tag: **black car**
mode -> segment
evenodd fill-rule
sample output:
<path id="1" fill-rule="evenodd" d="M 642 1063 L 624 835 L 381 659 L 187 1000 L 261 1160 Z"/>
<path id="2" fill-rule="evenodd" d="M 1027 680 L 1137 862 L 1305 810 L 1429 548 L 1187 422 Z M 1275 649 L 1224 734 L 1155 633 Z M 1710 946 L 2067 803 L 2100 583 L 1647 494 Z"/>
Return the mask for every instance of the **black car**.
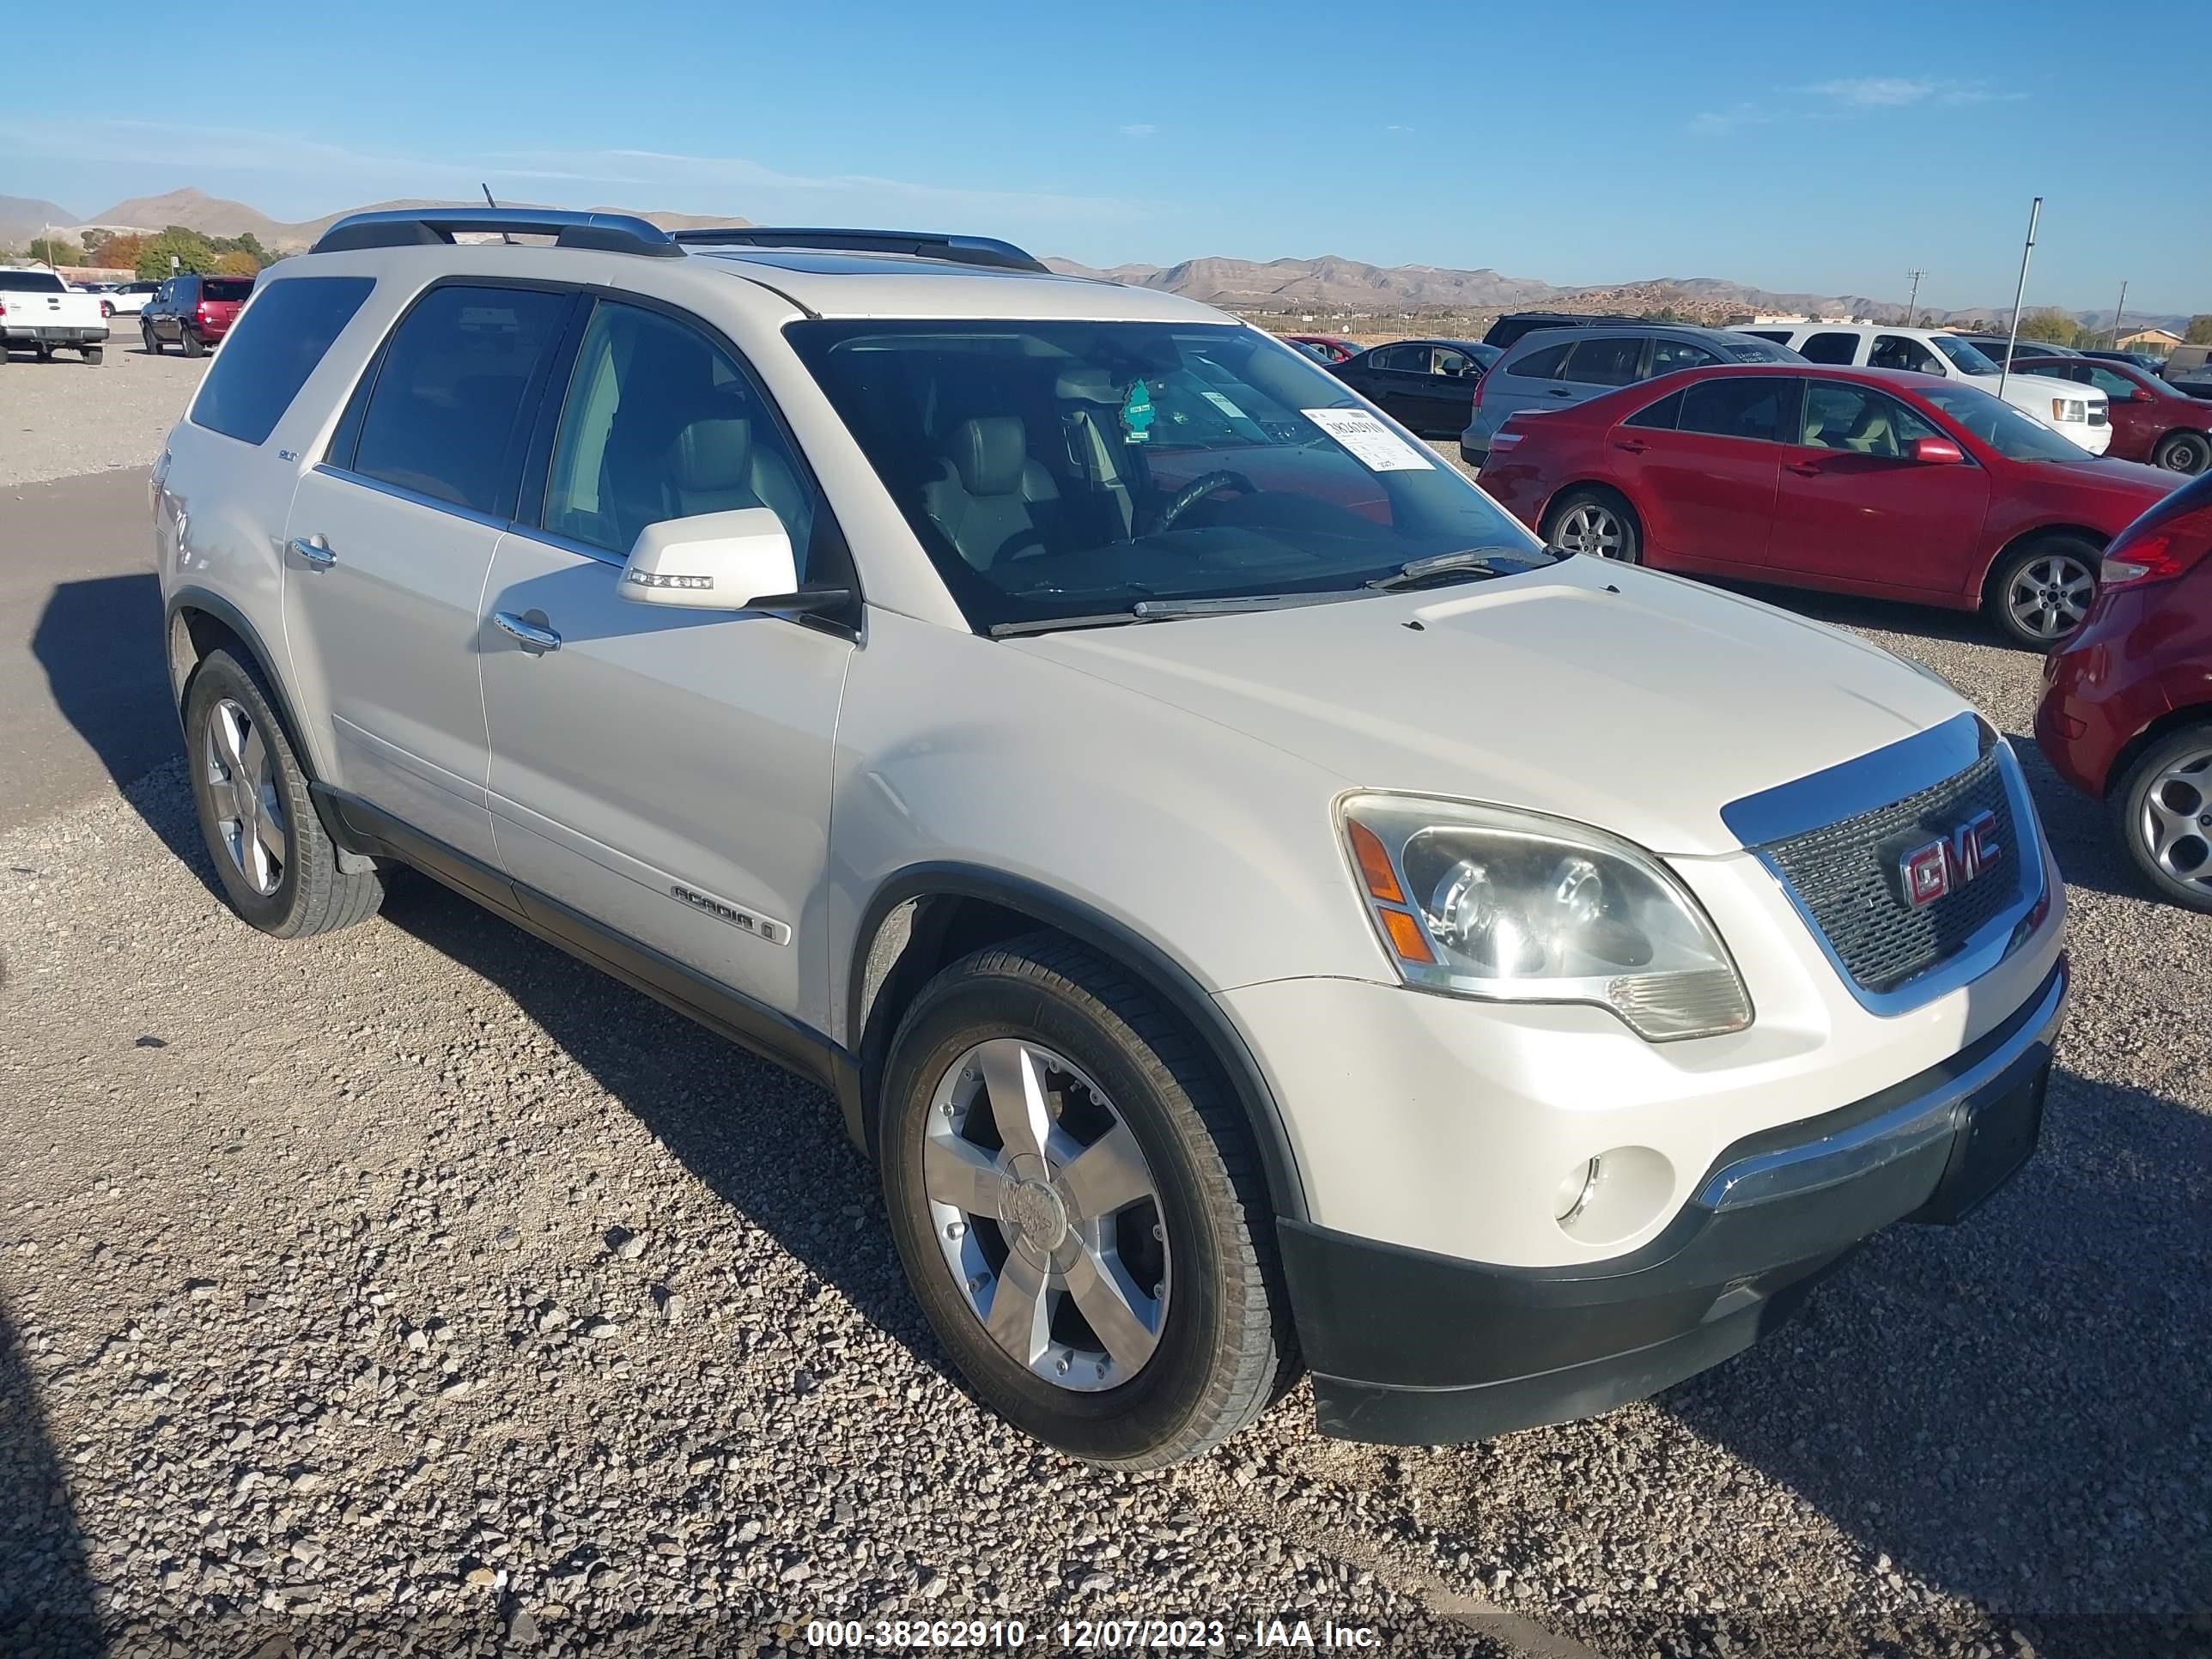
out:
<path id="1" fill-rule="evenodd" d="M 1372 348 L 1332 367 L 1331 371 L 1417 433 L 1436 436 L 1456 435 L 1468 422 L 1476 381 L 1502 354 L 1494 345 L 1455 339 L 1414 339 Z"/>
<path id="2" fill-rule="evenodd" d="M 1544 329 L 1601 326 L 1634 323 L 1644 319 L 1619 313 L 1571 313 L 1554 312 L 1533 311 L 1504 314 L 1493 321 L 1485 334 L 1484 343 L 1503 350 L 1510 348 L 1528 332 Z"/>
<path id="3" fill-rule="evenodd" d="M 1975 334 L 1959 336 L 2002 368 L 2008 362 L 2008 356 L 2078 357 L 2085 355 L 2073 349 L 2022 336 L 2014 345 L 2007 336 Z"/>
<path id="4" fill-rule="evenodd" d="M 2080 355 L 2087 358 L 2122 362 L 2153 374 L 2159 374 L 2164 368 L 2166 359 L 2151 353 L 2117 349 L 2083 349 Z"/>

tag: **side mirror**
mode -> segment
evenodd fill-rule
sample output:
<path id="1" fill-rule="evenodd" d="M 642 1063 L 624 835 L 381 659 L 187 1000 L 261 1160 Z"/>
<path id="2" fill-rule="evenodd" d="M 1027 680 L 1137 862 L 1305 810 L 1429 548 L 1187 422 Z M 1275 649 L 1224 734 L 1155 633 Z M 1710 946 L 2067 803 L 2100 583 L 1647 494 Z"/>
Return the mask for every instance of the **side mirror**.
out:
<path id="1" fill-rule="evenodd" d="M 777 514 L 767 507 L 749 507 L 654 523 L 641 530 L 625 563 L 617 588 L 622 598 L 635 603 L 726 611 L 770 607 L 768 601 L 796 599 L 797 570 L 789 537 Z"/>
<path id="2" fill-rule="evenodd" d="M 1943 439 L 1922 439 L 1912 441 L 1908 447 L 1908 459 L 1918 463 L 1939 465 L 1960 465 L 1965 461 L 1964 453 L 1957 444 Z"/>

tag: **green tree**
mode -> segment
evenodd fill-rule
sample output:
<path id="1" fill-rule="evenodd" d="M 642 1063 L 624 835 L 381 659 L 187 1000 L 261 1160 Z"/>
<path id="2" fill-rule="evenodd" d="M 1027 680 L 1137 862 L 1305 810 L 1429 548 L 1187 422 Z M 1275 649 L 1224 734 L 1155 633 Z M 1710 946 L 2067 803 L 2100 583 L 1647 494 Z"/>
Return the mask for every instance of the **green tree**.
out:
<path id="1" fill-rule="evenodd" d="M 2081 331 L 2077 322 L 2055 309 L 2044 309 L 2022 316 L 2018 331 L 2021 337 L 2071 346 Z"/>
<path id="2" fill-rule="evenodd" d="M 28 257 L 34 262 L 54 265 L 76 265 L 82 262 L 82 249 L 62 238 L 50 236 L 35 239 L 28 245 Z"/>
<path id="3" fill-rule="evenodd" d="M 2212 314 L 2199 314 L 2191 317 L 2187 325 L 2185 336 L 2185 342 L 2193 344 L 2212 344 Z"/>
<path id="4" fill-rule="evenodd" d="M 135 262 L 135 270 L 140 279 L 156 280 L 168 276 L 173 270 L 198 274 L 212 270 L 219 252 L 204 234 L 182 226 L 172 225 L 145 241 Z"/>

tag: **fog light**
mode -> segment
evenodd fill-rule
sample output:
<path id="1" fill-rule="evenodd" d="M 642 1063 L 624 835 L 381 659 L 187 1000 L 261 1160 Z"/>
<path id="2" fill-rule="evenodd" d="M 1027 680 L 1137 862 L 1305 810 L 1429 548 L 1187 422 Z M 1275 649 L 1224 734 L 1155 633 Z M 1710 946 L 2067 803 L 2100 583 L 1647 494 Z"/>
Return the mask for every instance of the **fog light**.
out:
<path id="1" fill-rule="evenodd" d="M 1590 1158 L 1586 1164 L 1571 1170 L 1561 1182 L 1555 1195 L 1555 1217 L 1561 1225 L 1570 1222 L 1581 1213 L 1588 1205 L 1598 1184 L 1602 1160 L 1599 1158 Z"/>

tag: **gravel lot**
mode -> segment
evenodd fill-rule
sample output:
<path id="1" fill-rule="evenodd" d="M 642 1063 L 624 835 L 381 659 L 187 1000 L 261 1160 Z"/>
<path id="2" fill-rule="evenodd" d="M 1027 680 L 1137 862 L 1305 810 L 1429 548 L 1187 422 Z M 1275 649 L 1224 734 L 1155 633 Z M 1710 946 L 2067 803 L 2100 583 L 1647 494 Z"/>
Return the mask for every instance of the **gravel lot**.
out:
<path id="1" fill-rule="evenodd" d="M 870 1172 L 845 1146 L 832 1102 L 422 881 L 401 882 L 380 919 L 328 939 L 281 945 L 246 930 L 214 898 L 178 763 L 0 836 L 0 1651 L 222 1654 L 804 1650 L 809 1618 L 1024 1618 L 1041 1651 L 1061 1618 L 1187 1616 L 1249 1623 L 1279 1617 L 1375 1626 L 1389 1654 L 2129 1655 L 2212 1652 L 2212 1021 L 2205 1018 L 2212 924 L 2136 897 L 2100 821 L 2022 747 L 2070 884 L 2078 991 L 2040 1157 L 1964 1227 L 1887 1234 L 1828 1283 L 1797 1324 L 1706 1377 L 1596 1421 L 1435 1452 L 1363 1448 L 1317 1438 L 1304 1390 L 1210 1460 L 1152 1477 L 1099 1474 L 1029 1446 L 976 1409 L 957 1386 L 902 1288 Z M 0 394 L 10 426 L 52 422 L 40 465 L 143 464 L 184 392 L 183 366 L 124 351 L 99 371 L 12 365 Z M 1790 601 L 1939 667 L 2010 733 L 2026 732 L 2038 665 L 1933 613 L 1800 598 Z M 88 437 L 73 383 L 127 387 L 122 422 Z"/>
<path id="2" fill-rule="evenodd" d="M 0 374 L 0 488 L 120 467 L 149 465 L 210 360 L 185 360 L 173 348 L 157 357 L 144 352 L 134 318 L 120 316 L 110 320 L 111 336 L 101 365 L 89 366 L 69 351 L 42 365 L 26 351 L 13 352 Z"/>

